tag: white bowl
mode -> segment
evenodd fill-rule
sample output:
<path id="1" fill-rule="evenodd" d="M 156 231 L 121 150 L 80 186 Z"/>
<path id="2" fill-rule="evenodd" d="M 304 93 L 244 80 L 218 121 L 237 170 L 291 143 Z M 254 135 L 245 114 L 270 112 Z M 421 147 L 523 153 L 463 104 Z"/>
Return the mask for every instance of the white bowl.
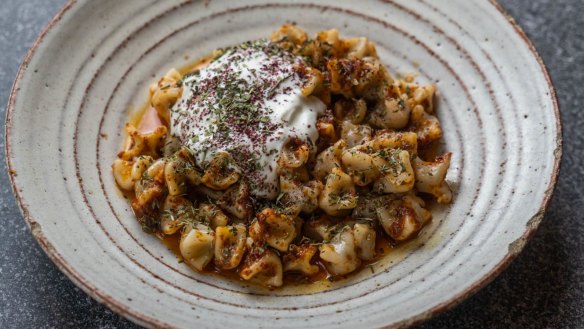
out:
<path id="1" fill-rule="evenodd" d="M 273 327 L 304 328 L 408 326 L 451 307 L 489 282 L 518 254 L 539 223 L 553 191 L 561 153 L 561 133 L 557 100 L 543 63 L 522 31 L 493 2 L 460 0 L 332 1 L 302 3 L 295 1 L 208 1 L 79 0 L 68 3 L 39 37 L 21 67 L 9 103 L 6 125 L 7 159 L 15 194 L 34 236 L 58 267 L 86 292 L 120 314 L 149 327 Z M 454 153 L 448 180 L 455 191 L 454 203 L 446 207 L 433 206 L 434 219 L 415 241 L 395 250 L 381 262 L 343 282 L 300 289 L 285 288 L 271 292 L 191 271 L 155 238 L 142 232 L 127 202 L 116 191 L 109 167 L 122 143 L 122 129 L 132 107 L 140 106 L 146 99 L 147 85 L 170 68 L 182 66 L 216 48 L 270 35 L 271 31 L 290 20 L 311 32 L 336 27 L 343 36 L 365 36 L 376 43 L 381 57 L 393 73 L 417 72 L 419 81 L 438 84 L 438 113 L 444 129 L 444 148 Z"/>

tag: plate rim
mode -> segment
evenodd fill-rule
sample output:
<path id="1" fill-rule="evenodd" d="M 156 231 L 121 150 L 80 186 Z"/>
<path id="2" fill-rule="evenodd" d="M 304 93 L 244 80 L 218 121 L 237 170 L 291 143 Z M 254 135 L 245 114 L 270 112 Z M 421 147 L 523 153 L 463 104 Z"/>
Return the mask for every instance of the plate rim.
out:
<path id="1" fill-rule="evenodd" d="M 45 253 L 61 272 L 67 276 L 74 284 L 99 303 L 107 307 L 118 314 L 140 325 L 160 327 L 171 327 L 168 323 L 131 309 L 122 302 L 117 301 L 111 296 L 95 287 L 81 275 L 58 253 L 49 240 L 45 237 L 36 220 L 30 215 L 27 202 L 19 191 L 15 177 L 17 176 L 12 161 L 12 147 L 10 137 L 12 133 L 12 117 L 20 88 L 21 81 L 28 68 L 28 64 L 50 30 L 58 24 L 63 16 L 78 3 L 77 0 L 68 0 L 45 26 L 27 52 L 19 68 L 10 92 L 5 117 L 5 160 L 12 191 L 24 220 L 32 234 Z M 509 13 L 495 0 L 489 0 L 490 4 L 504 17 L 527 47 L 533 57 L 537 62 L 546 81 L 549 97 L 552 103 L 556 127 L 555 148 L 553 152 L 554 162 L 549 182 L 537 213 L 528 220 L 523 234 L 509 245 L 507 254 L 492 269 L 459 293 L 450 297 L 441 303 L 407 319 L 388 325 L 397 328 L 402 328 L 421 323 L 447 311 L 453 308 L 483 288 L 500 275 L 521 252 L 536 231 L 542 221 L 552 199 L 557 185 L 563 151 L 563 131 L 560 108 L 554 83 L 544 62 L 533 43 L 521 27 Z"/>

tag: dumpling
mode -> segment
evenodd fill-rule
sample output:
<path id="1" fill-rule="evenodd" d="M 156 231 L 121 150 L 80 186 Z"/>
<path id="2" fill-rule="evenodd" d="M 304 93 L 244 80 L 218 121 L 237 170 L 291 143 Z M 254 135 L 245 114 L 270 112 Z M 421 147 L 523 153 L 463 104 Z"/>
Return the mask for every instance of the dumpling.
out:
<path id="1" fill-rule="evenodd" d="M 203 225 L 197 225 L 194 227 L 182 234 L 179 246 L 180 251 L 184 261 L 199 271 L 202 271 L 206 265 L 210 263 L 214 255 L 215 232 L 208 227 Z"/>
<path id="2" fill-rule="evenodd" d="M 393 200 L 384 207 L 378 208 L 377 211 L 379 222 L 386 233 L 396 241 L 405 241 L 415 236 L 420 230 L 432 217 L 430 212 L 423 208 L 425 202 L 413 195 L 408 194 L 401 199 Z"/>
<path id="3" fill-rule="evenodd" d="M 325 187 L 319 198 L 319 207 L 331 216 L 337 216 L 346 213 L 351 209 L 355 208 L 357 201 L 357 193 L 351 177 L 345 173 L 339 168 L 334 168 L 331 173 L 327 177 Z"/>
<path id="4" fill-rule="evenodd" d="M 242 223 L 234 226 L 220 226 L 215 229 L 215 235 L 214 262 L 217 267 L 223 269 L 232 269 L 237 267 L 240 263 L 246 250 L 246 227 Z"/>
<path id="5" fill-rule="evenodd" d="M 320 251 L 320 257 L 329 272 L 334 275 L 343 275 L 352 272 L 358 268 L 361 263 L 361 261 L 357 254 L 355 242 L 351 228 L 346 228 L 339 233 L 328 243 L 320 245 L 319 249 Z"/>
<path id="6" fill-rule="evenodd" d="M 299 272 L 309 276 L 315 274 L 319 272 L 319 267 L 311 263 L 312 259 L 318 251 L 317 245 L 305 244 L 297 246 L 291 244 L 289 252 L 285 254 L 283 258 L 284 266 L 284 271 L 290 271 Z"/>
<path id="7" fill-rule="evenodd" d="M 377 168 L 380 173 L 381 177 L 374 182 L 373 190 L 382 193 L 401 193 L 409 191 L 414 187 L 415 179 L 414 171 L 411 164 L 409 151 L 396 149 L 388 149 L 378 152 L 374 160 Z"/>
<path id="8" fill-rule="evenodd" d="M 228 153 L 224 152 L 218 152 L 210 163 L 206 169 L 201 181 L 206 186 L 212 189 L 219 190 L 224 190 L 237 182 L 240 176 L 234 169 L 231 164 L 231 159 Z"/>
<path id="9" fill-rule="evenodd" d="M 273 208 L 267 208 L 258 214 L 256 219 L 250 226 L 249 233 L 255 242 L 265 242 L 270 246 L 280 251 L 285 252 L 287 251 L 290 244 L 300 232 L 301 219 L 297 217 L 276 212 Z"/>
<path id="10" fill-rule="evenodd" d="M 280 287 L 283 283 L 283 268 L 281 260 L 274 251 L 261 247 L 254 247 L 247 255 L 240 269 L 239 274 L 244 280 L 251 280 L 259 284 L 271 287 Z"/>
<path id="11" fill-rule="evenodd" d="M 356 223 L 353 227 L 353 234 L 355 242 L 356 250 L 358 257 L 363 260 L 372 260 L 375 256 L 376 233 L 369 223 Z"/>
<path id="12" fill-rule="evenodd" d="M 451 153 L 447 153 L 436 158 L 434 162 L 427 162 L 417 158 L 413 160 L 413 166 L 416 178 L 415 187 L 421 192 L 429 193 L 435 196 L 438 202 L 445 204 L 450 203 L 452 199 L 452 192 L 445 179 L 448 169 L 450 165 Z"/>

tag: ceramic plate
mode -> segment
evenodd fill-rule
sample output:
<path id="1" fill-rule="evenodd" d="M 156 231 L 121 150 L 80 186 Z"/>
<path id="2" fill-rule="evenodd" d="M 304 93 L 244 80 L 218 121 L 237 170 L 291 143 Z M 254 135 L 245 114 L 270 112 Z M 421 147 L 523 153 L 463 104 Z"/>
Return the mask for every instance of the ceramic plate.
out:
<path id="1" fill-rule="evenodd" d="M 424 320 L 458 303 L 494 278 L 517 255 L 540 222 L 555 185 L 561 151 L 561 137 L 558 107 L 550 80 L 542 63 L 526 36 L 494 3 L 486 1 L 451 0 L 325 1 L 312 2 L 251 0 L 239 1 L 77 0 L 66 5 L 37 40 L 21 67 L 11 96 L 6 120 L 7 158 L 15 194 L 34 236 L 58 267 L 87 293 L 122 315 L 149 327 L 217 327 L 357 328 L 407 325 Z M 147 85 L 173 67 L 180 67 L 217 48 L 266 36 L 284 22 L 295 22 L 310 32 L 337 27 L 343 36 L 366 36 L 377 44 L 380 57 L 394 73 L 415 73 L 421 82 L 438 84 L 438 113 L 444 129 L 444 149 L 454 152 L 448 179 L 456 194 L 451 206 L 433 206 L 434 219 L 417 240 L 395 250 L 379 264 L 337 284 L 306 290 L 281 289 L 271 292 L 191 271 L 155 238 L 142 232 L 128 205 L 116 189 L 109 168 L 123 142 L 122 128 L 132 110 L 146 102 Z"/>

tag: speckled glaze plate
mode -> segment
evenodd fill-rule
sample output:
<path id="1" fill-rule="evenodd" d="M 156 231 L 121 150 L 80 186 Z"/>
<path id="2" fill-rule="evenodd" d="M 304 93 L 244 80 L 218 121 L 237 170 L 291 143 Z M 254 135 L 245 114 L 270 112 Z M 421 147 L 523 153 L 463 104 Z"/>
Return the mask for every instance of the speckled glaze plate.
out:
<path id="1" fill-rule="evenodd" d="M 237 1 L 79 0 L 68 3 L 37 40 L 25 60 L 14 84 L 6 120 L 7 159 L 15 194 L 34 236 L 58 267 L 84 291 L 122 315 L 149 327 L 213 327 L 359 328 L 389 326 L 401 327 L 422 321 L 457 304 L 493 279 L 519 253 L 538 225 L 552 193 L 561 155 L 561 133 L 557 100 L 545 67 L 523 32 L 492 2 L 482 0 L 294 1 Z M 334 285 L 298 290 L 286 288 L 270 292 L 236 282 L 193 272 L 153 237 L 142 232 L 127 203 L 117 191 L 109 167 L 123 141 L 122 129 L 131 109 L 145 103 L 147 85 L 170 68 L 184 65 L 216 48 L 266 36 L 285 21 L 293 21 L 311 32 L 336 27 L 343 36 L 366 36 L 377 44 L 380 56 L 393 73 L 416 73 L 419 81 L 438 84 L 438 113 L 444 129 L 444 149 L 454 152 L 448 179 L 456 194 L 451 206 L 433 206 L 434 219 L 417 240 L 398 248 L 378 264 Z"/>

